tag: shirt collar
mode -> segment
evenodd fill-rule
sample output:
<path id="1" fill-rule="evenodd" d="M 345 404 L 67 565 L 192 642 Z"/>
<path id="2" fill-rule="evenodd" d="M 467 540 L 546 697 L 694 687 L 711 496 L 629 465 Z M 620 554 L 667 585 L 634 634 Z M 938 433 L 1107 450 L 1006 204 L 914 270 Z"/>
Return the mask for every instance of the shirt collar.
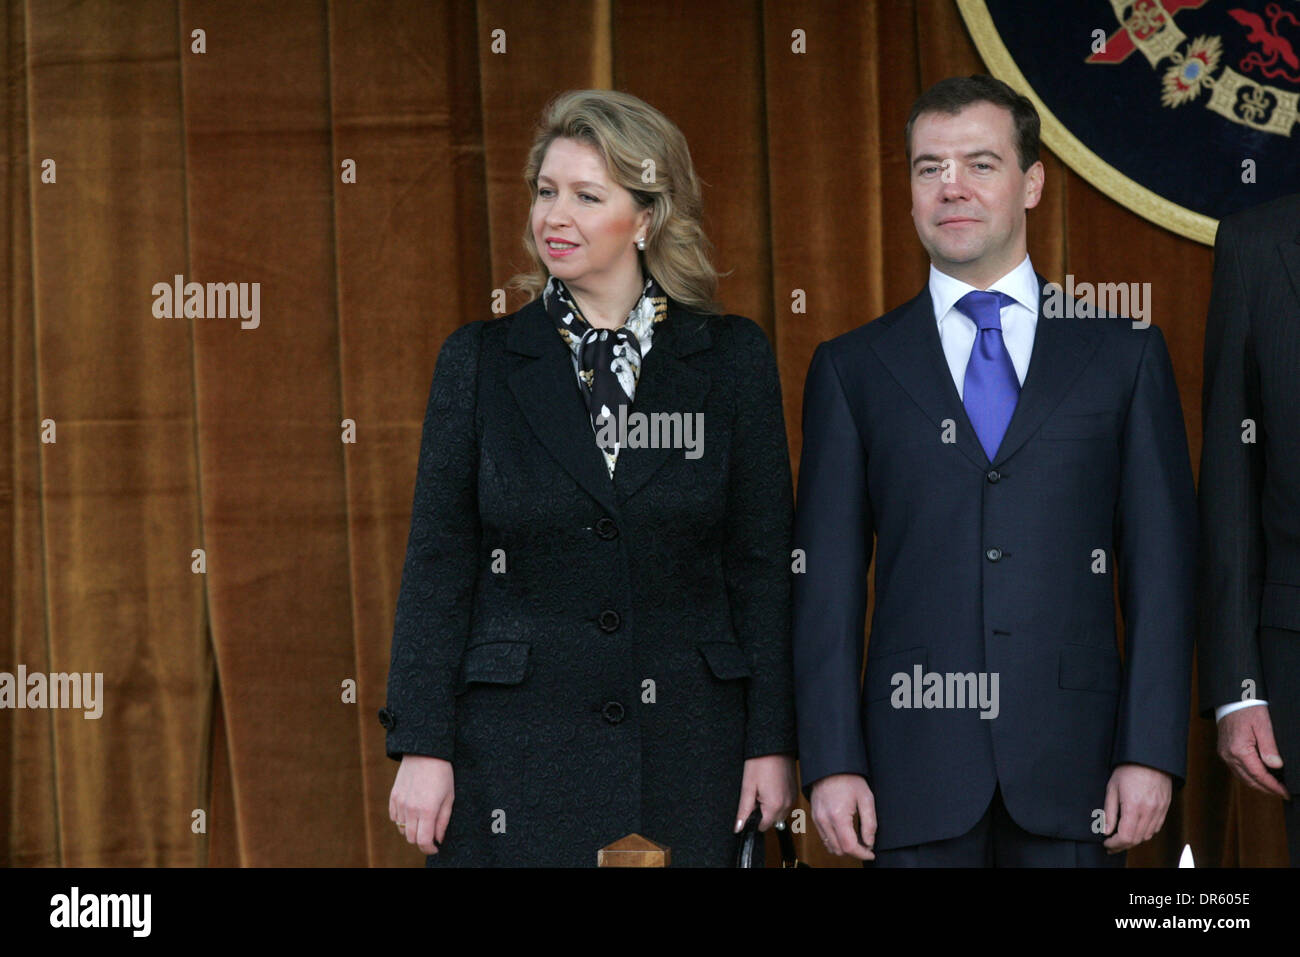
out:
<path id="1" fill-rule="evenodd" d="M 1039 292 L 1037 277 L 1027 254 L 1019 265 L 990 285 L 988 290 L 1003 292 L 1030 311 L 1031 315 L 1037 319 Z M 959 299 L 971 291 L 975 291 L 976 287 L 940 271 L 931 263 L 928 284 L 937 323 L 941 323 Z"/>

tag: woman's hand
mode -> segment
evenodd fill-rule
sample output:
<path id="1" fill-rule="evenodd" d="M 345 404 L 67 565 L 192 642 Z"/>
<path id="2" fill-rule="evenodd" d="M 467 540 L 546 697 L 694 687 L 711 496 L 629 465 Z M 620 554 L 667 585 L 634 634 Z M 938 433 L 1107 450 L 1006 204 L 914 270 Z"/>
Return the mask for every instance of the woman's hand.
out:
<path id="1" fill-rule="evenodd" d="M 735 829 L 736 834 L 741 831 L 756 803 L 762 808 L 762 816 L 758 830 L 766 831 L 776 822 L 784 819 L 794 805 L 796 796 L 795 761 L 789 754 L 774 754 L 747 759 L 744 763 L 741 792 Z"/>
<path id="2" fill-rule="evenodd" d="M 451 763 L 443 759 L 413 754 L 404 754 L 390 795 L 389 814 L 409 843 L 417 844 L 426 855 L 439 853 L 434 842 L 441 843 L 444 838 L 454 800 L 453 771 Z"/>

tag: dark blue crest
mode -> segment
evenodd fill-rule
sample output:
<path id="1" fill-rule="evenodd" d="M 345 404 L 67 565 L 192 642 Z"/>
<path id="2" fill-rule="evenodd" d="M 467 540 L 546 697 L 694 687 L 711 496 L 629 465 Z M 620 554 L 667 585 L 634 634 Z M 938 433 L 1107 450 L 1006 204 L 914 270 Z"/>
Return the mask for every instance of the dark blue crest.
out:
<path id="1" fill-rule="evenodd" d="M 1300 190 L 1300 0 L 1070 0 L 1061 3 L 1026 0 L 958 0 L 958 4 L 989 71 L 1033 99 L 1043 119 L 1043 140 L 1061 159 L 1107 194 L 1147 218 L 1191 238 L 1211 244 L 1219 217 Z"/>

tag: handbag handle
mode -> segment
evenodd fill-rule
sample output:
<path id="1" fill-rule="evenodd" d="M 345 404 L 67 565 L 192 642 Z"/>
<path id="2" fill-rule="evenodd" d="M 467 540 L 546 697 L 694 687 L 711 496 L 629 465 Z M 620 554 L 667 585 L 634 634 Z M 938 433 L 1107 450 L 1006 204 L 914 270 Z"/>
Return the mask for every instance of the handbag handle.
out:
<path id="1" fill-rule="evenodd" d="M 756 868 L 756 853 L 764 834 L 757 829 L 762 817 L 761 808 L 755 807 L 746 822 L 740 836 L 735 866 L 739 868 Z M 778 838 L 782 868 L 805 868 L 810 866 L 797 858 L 793 837 L 783 819 L 774 825 Z"/>

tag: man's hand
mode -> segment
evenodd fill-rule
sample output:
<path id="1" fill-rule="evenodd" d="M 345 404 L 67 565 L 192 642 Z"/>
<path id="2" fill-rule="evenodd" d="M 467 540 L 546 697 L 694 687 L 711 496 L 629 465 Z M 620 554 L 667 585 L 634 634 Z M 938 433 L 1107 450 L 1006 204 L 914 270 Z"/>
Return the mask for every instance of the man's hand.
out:
<path id="1" fill-rule="evenodd" d="M 819 780 L 811 787 L 811 810 L 813 819 L 825 846 L 833 854 L 842 856 L 846 854 L 861 860 L 874 860 L 873 846 L 877 825 L 873 795 L 865 779 L 859 774 L 833 774 Z M 854 815 L 857 814 L 859 830 L 854 827 Z"/>
<path id="2" fill-rule="evenodd" d="M 1230 712 L 1218 722 L 1218 753 L 1240 780 L 1255 790 L 1289 799 L 1288 792 L 1267 768 L 1281 769 L 1283 765 L 1274 737 L 1268 705 L 1253 705 Z"/>
<path id="3" fill-rule="evenodd" d="M 783 820 L 794 805 L 796 796 L 795 761 L 789 754 L 770 754 L 744 760 L 741 794 L 737 814 L 735 832 L 740 833 L 756 803 L 761 807 L 762 813 L 759 830 L 765 831 L 778 821 Z"/>
<path id="4" fill-rule="evenodd" d="M 1107 785 L 1104 806 L 1104 822 L 1108 825 L 1117 821 L 1114 831 L 1103 843 L 1111 854 L 1127 850 L 1152 838 L 1163 825 L 1172 795 L 1172 778 L 1168 773 L 1137 764 L 1120 764 L 1113 770 Z"/>

